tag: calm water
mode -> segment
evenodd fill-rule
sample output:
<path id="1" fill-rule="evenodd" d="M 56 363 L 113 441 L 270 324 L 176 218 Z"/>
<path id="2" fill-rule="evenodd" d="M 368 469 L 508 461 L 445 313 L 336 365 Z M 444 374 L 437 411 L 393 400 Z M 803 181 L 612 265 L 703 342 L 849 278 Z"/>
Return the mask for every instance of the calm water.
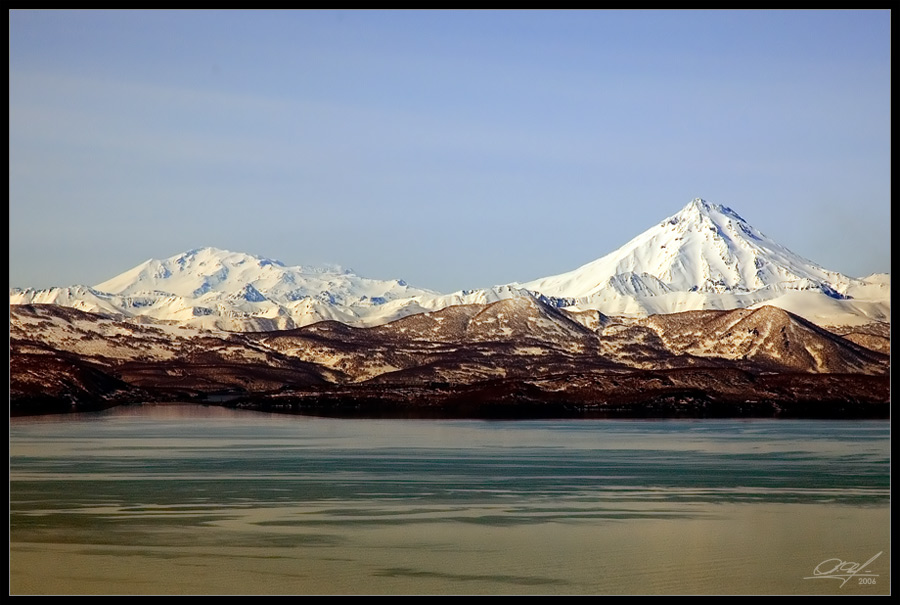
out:
<path id="1" fill-rule="evenodd" d="M 890 423 L 882 421 L 526 421 L 522 422 L 347 420 L 264 414 L 185 405 L 123 407 L 93 414 L 10 420 L 10 594 L 260 594 L 885 594 L 890 592 Z"/>

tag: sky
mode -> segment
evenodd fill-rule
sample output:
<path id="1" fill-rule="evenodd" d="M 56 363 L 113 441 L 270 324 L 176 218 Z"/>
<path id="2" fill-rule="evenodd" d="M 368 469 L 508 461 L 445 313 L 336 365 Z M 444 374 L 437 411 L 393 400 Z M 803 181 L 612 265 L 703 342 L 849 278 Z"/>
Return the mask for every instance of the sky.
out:
<path id="1" fill-rule="evenodd" d="M 890 11 L 625 11 L 99 11 L 9 10 L 9 287 L 96 285 L 143 262 L 207 246 L 272 258 L 289 265 L 340 265 L 368 278 L 397 279 L 442 292 L 525 281 L 569 271 L 613 251 L 698 197 L 730 207 L 763 233 L 825 268 L 857 277 L 890 270 Z"/>

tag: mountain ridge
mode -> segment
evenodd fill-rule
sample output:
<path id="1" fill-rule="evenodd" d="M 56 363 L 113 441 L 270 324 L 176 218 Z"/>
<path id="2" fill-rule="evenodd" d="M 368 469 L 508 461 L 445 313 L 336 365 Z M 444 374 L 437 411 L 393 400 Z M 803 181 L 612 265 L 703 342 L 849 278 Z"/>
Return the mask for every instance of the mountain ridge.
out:
<path id="1" fill-rule="evenodd" d="M 10 413 L 20 414 L 82 410 L 140 401 L 220 401 L 261 410 L 369 416 L 485 417 L 732 416 L 883 417 L 889 413 L 889 351 L 870 349 L 777 308 L 695 311 L 643 318 L 597 317 L 594 330 L 571 314 L 530 296 L 487 303 L 453 306 L 366 328 L 329 320 L 290 330 L 235 333 L 205 331 L 183 326 L 135 323 L 119 316 L 99 315 L 56 305 L 15 305 L 10 312 Z"/>
<path id="2" fill-rule="evenodd" d="M 402 280 L 374 280 L 337 267 L 289 267 L 277 260 L 214 248 L 198 248 L 161 260 L 151 259 L 93 287 L 77 286 L 41 290 L 10 289 L 10 304 L 52 303 L 92 311 L 211 329 L 246 331 L 290 329 L 329 319 L 356 326 L 381 325 L 406 316 L 464 304 L 483 304 L 528 295 L 572 312 L 597 311 L 607 315 L 645 316 L 703 309 L 755 308 L 764 305 L 778 306 L 822 325 L 859 325 L 873 321 L 890 322 L 890 278 L 881 274 L 858 280 L 822 268 L 766 237 L 730 208 L 695 198 L 679 211 L 635 237 L 621 247 L 572 271 L 530 281 L 444 294 L 411 286 Z"/>

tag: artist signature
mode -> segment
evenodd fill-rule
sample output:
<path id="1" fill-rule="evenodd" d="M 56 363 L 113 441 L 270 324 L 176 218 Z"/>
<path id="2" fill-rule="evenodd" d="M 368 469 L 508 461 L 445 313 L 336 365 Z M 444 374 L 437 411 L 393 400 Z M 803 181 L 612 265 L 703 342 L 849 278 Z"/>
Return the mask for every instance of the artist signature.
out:
<path id="1" fill-rule="evenodd" d="M 881 551 L 862 564 L 850 561 L 846 561 L 836 558 L 832 558 L 821 562 L 814 568 L 812 576 L 805 577 L 804 579 L 833 579 L 841 581 L 841 588 L 851 579 L 855 577 L 858 579 L 860 584 L 875 584 L 875 579 L 879 575 L 872 573 L 866 568 L 884 552 Z"/>

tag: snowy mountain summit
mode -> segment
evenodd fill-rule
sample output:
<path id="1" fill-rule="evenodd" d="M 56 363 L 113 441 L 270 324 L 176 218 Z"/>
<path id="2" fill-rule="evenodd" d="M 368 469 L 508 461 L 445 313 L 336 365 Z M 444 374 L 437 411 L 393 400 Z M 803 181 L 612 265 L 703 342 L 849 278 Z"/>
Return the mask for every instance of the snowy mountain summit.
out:
<path id="1" fill-rule="evenodd" d="M 125 296 L 143 296 L 161 292 L 188 299 L 202 299 L 208 295 L 224 294 L 245 302 L 260 303 L 267 301 L 291 302 L 311 297 L 346 306 L 374 301 L 384 301 L 431 293 L 430 291 L 410 287 L 401 280 L 374 280 L 363 278 L 339 267 L 288 267 L 279 261 L 248 254 L 208 247 L 193 250 L 162 260 L 150 260 L 105 282 L 95 286 L 95 290 Z"/>
<path id="2" fill-rule="evenodd" d="M 859 321 L 889 321 L 889 279 L 885 288 L 826 269 L 794 253 L 757 230 L 732 209 L 697 198 L 690 201 L 682 210 L 637 236 L 615 251 L 570 272 L 525 283 L 518 286 L 563 301 L 562 305 L 600 310 L 605 313 L 643 315 L 691 310 L 743 308 L 769 304 L 782 307 L 814 321 L 839 324 L 854 320 L 849 316 L 857 316 Z M 878 304 L 868 304 L 873 296 Z"/>
<path id="3" fill-rule="evenodd" d="M 791 251 L 759 232 L 732 209 L 697 198 L 672 215 L 612 252 L 573 271 L 528 282 L 443 294 L 409 286 L 404 281 L 367 279 L 337 268 L 288 267 L 278 261 L 214 248 L 197 249 L 162 260 L 150 260 L 92 288 L 81 286 L 43 290 L 10 290 L 10 304 L 51 303 L 97 312 L 225 330 L 252 331 L 293 328 L 329 319 L 352 325 L 377 325 L 419 313 L 462 304 L 484 304 L 529 295 L 571 311 L 599 311 L 604 314 L 640 316 L 698 310 L 752 308 L 767 305 L 783 308 L 820 325 L 848 325 L 890 321 L 890 277 L 885 275 L 856 279 L 825 269 Z"/>
<path id="4" fill-rule="evenodd" d="M 12 290 L 10 296 L 10 304 L 49 303 L 73 307 L 84 311 L 136 317 L 204 328 L 240 331 L 261 331 L 292 328 L 323 320 L 337 320 L 346 323 L 359 323 L 370 315 L 383 315 L 391 320 L 396 308 L 402 309 L 414 298 L 437 296 L 432 291 L 411 287 L 402 280 L 377 280 L 364 278 L 339 267 L 289 267 L 278 261 L 248 254 L 208 247 L 188 251 L 163 260 L 151 259 L 92 288 L 80 286 L 42 290 Z M 380 313 L 372 310 L 382 306 L 387 308 Z"/>
<path id="5" fill-rule="evenodd" d="M 805 280 L 804 284 L 831 290 L 830 284 L 846 286 L 848 278 L 821 268 L 768 238 L 729 208 L 696 198 L 679 212 L 636 237 L 614 252 L 571 272 L 530 282 L 523 286 L 550 296 L 588 298 L 608 288 L 631 294 L 685 291 L 712 293 L 744 293 L 768 287 L 792 287 Z"/>

